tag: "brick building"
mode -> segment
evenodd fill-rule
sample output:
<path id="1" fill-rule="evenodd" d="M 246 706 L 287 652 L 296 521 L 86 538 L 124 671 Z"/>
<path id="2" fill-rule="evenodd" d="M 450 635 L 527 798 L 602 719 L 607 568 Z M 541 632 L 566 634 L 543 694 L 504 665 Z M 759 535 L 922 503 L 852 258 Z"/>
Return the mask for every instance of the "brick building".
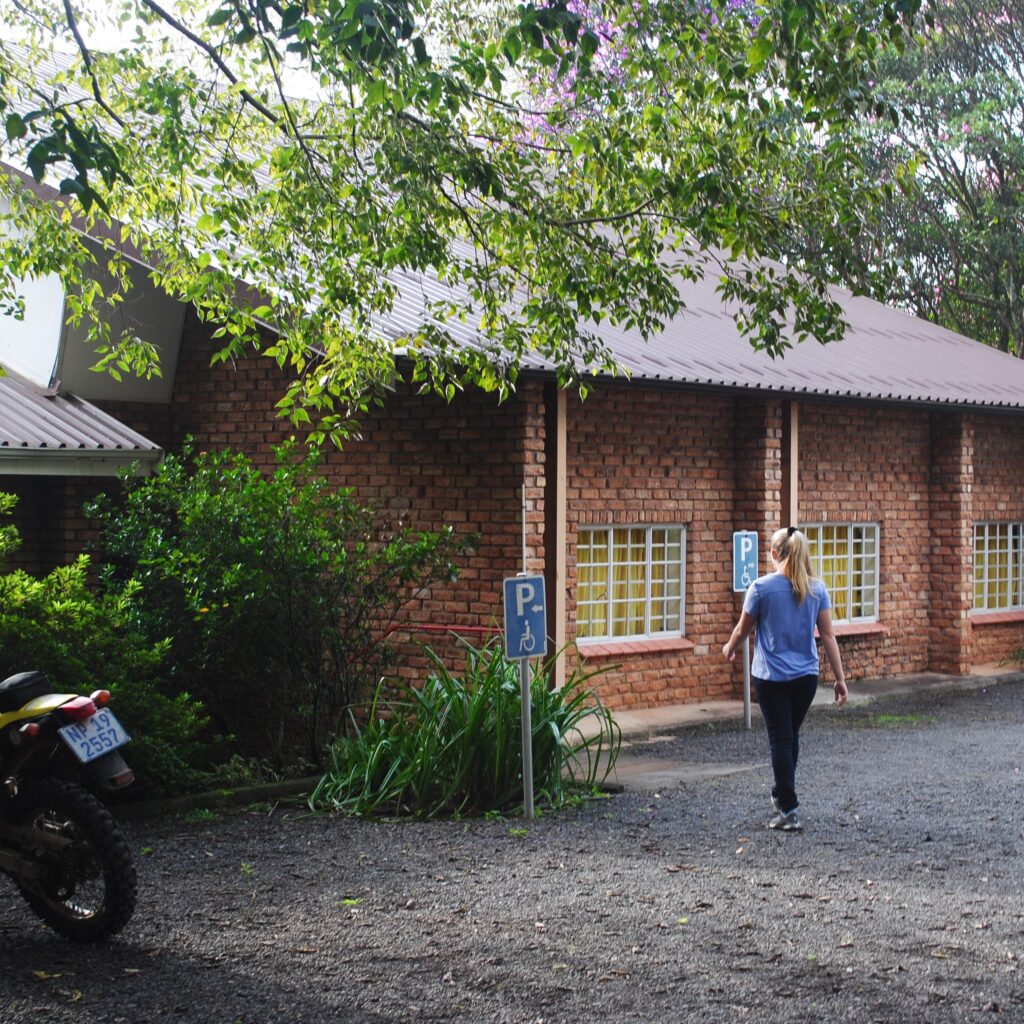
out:
<path id="1" fill-rule="evenodd" d="M 800 524 L 812 539 L 817 569 L 832 591 L 837 632 L 850 679 L 933 670 L 964 674 L 1024 646 L 1024 362 L 865 299 L 840 294 L 851 328 L 845 341 L 827 347 L 805 342 L 776 362 L 750 348 L 709 284 L 688 285 L 688 309 L 649 344 L 613 330 L 607 339 L 631 376 L 598 380 L 586 401 L 560 390 L 542 364 L 526 366 L 513 400 L 467 392 L 448 405 L 399 381 L 386 406 L 363 420 L 362 438 L 329 455 L 324 470 L 335 483 L 355 486 L 363 498 L 426 529 L 446 524 L 481 536 L 456 585 L 437 587 L 410 612 L 400 634 L 409 640 L 404 671 L 415 676 L 423 659 L 415 643 L 443 644 L 450 630 L 478 640 L 501 622 L 501 579 L 522 569 L 524 538 L 528 570 L 547 577 L 550 642 L 591 667 L 607 669 L 596 684 L 612 707 L 650 706 L 736 696 L 740 672 L 719 656 L 742 602 L 732 589 L 731 537 L 734 530 L 756 530 L 762 538 L 762 571 L 767 571 L 767 535 L 779 525 Z M 108 483 L 115 465 L 177 448 L 187 434 L 203 449 L 228 444 L 269 462 L 271 447 L 292 432 L 273 412 L 286 382 L 273 360 L 252 357 L 235 366 L 209 365 L 215 344 L 193 314 L 152 295 L 139 324 L 159 324 L 165 377 L 140 389 L 87 374 L 65 328 L 39 368 L 17 362 L 27 337 L 38 347 L 41 322 L 23 324 L 21 339 L 0 338 L 0 360 L 25 375 L 14 383 L 32 399 L 21 419 L 3 416 L 9 388 L 0 392 L 0 488 L 22 494 L 26 565 L 39 569 L 77 554 L 87 529 L 79 514 L 82 498 Z M 69 402 L 93 421 L 93 429 L 66 435 Z"/>

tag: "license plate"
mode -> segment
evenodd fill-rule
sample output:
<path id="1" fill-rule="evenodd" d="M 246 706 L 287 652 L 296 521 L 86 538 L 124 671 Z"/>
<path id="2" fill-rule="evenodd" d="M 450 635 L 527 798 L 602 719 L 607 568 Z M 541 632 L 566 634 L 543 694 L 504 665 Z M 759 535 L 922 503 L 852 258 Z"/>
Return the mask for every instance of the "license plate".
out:
<path id="1" fill-rule="evenodd" d="M 87 763 L 129 742 L 130 738 L 113 713 L 105 709 L 101 709 L 83 722 L 70 724 L 60 728 L 59 732 L 65 742 L 80 761 Z"/>

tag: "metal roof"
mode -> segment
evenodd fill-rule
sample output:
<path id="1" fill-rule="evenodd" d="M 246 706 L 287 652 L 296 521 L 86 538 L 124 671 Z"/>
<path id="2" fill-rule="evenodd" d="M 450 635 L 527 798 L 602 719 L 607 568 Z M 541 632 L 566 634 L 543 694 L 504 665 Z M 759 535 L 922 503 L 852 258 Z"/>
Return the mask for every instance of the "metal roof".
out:
<path id="1" fill-rule="evenodd" d="M 682 282 L 679 287 L 686 306 L 660 333 L 645 341 L 639 333 L 604 324 L 597 331 L 632 380 L 688 386 L 723 388 L 800 395 L 1024 410 L 1024 361 L 910 314 L 839 288 L 831 289 L 849 324 L 842 340 L 823 345 L 813 340 L 804 341 L 777 358 L 756 350 L 740 332 L 729 308 L 716 292 L 717 281 L 711 276 L 697 282 Z M 399 281 L 401 293 L 393 314 L 380 324 L 396 340 L 422 322 L 425 301 L 458 300 L 458 294 L 446 283 L 409 276 Z M 458 345 L 480 347 L 481 341 L 470 325 L 450 322 L 444 325 Z M 523 357 L 524 369 L 550 370 L 552 365 L 535 353 Z"/>
<path id="2" fill-rule="evenodd" d="M 906 402 L 996 407 L 1024 410 L 1024 361 L 934 324 L 865 297 L 856 297 L 846 290 L 833 289 L 833 295 L 842 307 L 849 326 L 843 339 L 824 345 L 810 339 L 795 346 L 779 359 L 753 349 L 748 338 L 743 336 L 709 280 L 685 288 L 687 309 L 646 345 L 637 335 L 619 331 L 606 338 L 615 353 L 636 380 L 658 380 L 800 394 Z"/>
<path id="3" fill-rule="evenodd" d="M 62 395 L 42 390 L 9 372 L 0 379 L 0 460 L 15 453 L 29 455 L 55 451 L 83 456 L 107 457 L 114 454 L 130 457 L 118 461 L 154 461 L 162 457 L 162 450 L 155 444 L 94 405 L 71 395 Z"/>

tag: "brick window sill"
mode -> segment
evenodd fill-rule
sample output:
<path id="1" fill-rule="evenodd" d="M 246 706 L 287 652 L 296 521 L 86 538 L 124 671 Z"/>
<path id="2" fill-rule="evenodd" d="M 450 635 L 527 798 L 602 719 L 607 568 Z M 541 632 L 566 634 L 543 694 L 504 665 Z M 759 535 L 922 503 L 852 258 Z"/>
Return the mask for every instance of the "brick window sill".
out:
<path id="1" fill-rule="evenodd" d="M 890 627 L 878 622 L 868 622 L 865 623 L 834 624 L 833 631 L 836 637 L 879 635 L 887 635 Z M 818 631 L 814 630 L 816 639 L 820 639 Z"/>
<path id="2" fill-rule="evenodd" d="M 670 651 L 687 651 L 693 649 L 694 644 L 684 637 L 667 637 L 663 638 L 629 641 L 606 641 L 600 642 L 580 641 L 577 647 L 582 659 L 636 655 Z"/>
<path id="3" fill-rule="evenodd" d="M 1024 610 L 1012 610 L 1014 611 L 996 612 L 975 612 L 971 614 L 971 619 L 972 625 L 982 626 L 1024 622 Z"/>

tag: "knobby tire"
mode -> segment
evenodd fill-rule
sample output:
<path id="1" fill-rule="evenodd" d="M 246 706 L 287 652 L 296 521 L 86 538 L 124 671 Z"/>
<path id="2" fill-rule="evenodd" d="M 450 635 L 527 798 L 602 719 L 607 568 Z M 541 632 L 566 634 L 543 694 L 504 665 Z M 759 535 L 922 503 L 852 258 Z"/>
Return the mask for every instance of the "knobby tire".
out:
<path id="1" fill-rule="evenodd" d="M 73 941 L 96 942 L 114 935 L 127 924 L 135 908 L 137 889 L 136 874 L 128 842 L 108 809 L 96 798 L 74 783 L 51 779 L 32 784 L 18 795 L 11 816 L 19 824 L 37 827 L 49 815 L 51 828 L 66 822 L 60 833 L 73 837 L 73 844 L 67 854 L 55 854 L 39 849 L 37 859 L 49 862 L 55 870 L 44 894 L 26 884 L 18 885 L 32 910 L 55 930 Z M 81 881 L 83 868 L 89 868 L 96 882 L 102 875 L 102 901 L 94 908 L 81 908 L 74 903 L 74 888 L 65 889 L 67 881 Z"/>

